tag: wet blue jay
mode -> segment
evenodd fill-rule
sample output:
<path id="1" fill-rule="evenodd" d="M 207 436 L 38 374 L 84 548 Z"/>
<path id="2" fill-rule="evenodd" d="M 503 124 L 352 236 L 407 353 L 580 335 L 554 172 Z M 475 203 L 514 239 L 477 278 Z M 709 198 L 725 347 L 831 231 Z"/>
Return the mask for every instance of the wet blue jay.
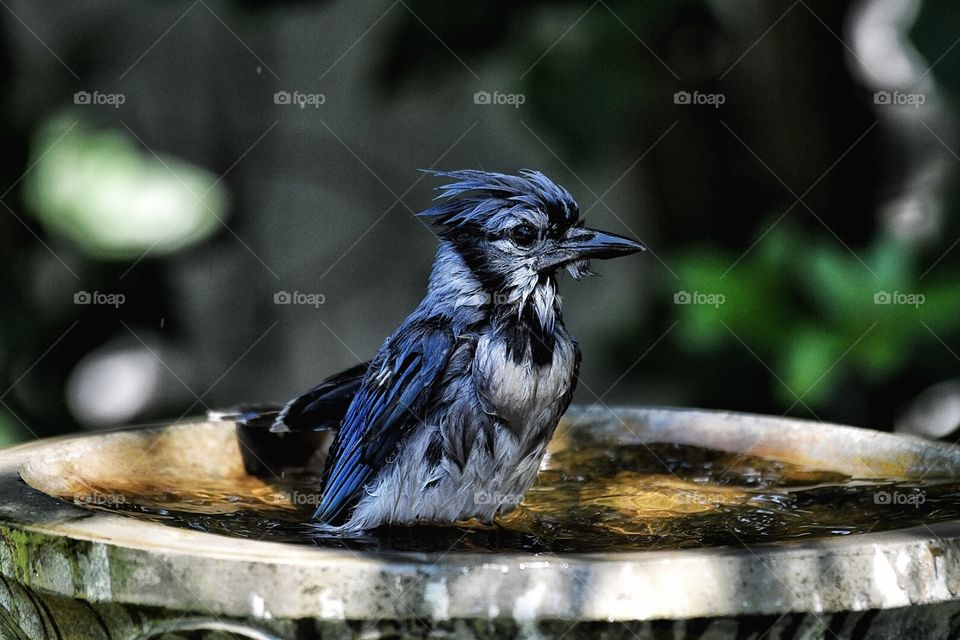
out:
<path id="1" fill-rule="evenodd" d="M 440 188 L 437 205 L 419 214 L 437 227 L 440 243 L 424 300 L 384 343 L 373 359 L 330 378 L 273 413 L 272 431 L 339 429 L 329 452 L 314 520 L 325 528 L 347 533 L 389 524 L 446 523 L 473 518 L 486 522 L 513 509 L 534 480 L 551 437 L 575 390 L 581 355 L 576 342 L 564 328 L 556 278 L 564 269 L 576 279 L 589 274 L 589 261 L 633 253 L 645 248 L 634 240 L 584 227 L 572 195 L 537 171 L 521 171 L 519 175 L 463 170 L 431 173 L 451 181 Z"/>

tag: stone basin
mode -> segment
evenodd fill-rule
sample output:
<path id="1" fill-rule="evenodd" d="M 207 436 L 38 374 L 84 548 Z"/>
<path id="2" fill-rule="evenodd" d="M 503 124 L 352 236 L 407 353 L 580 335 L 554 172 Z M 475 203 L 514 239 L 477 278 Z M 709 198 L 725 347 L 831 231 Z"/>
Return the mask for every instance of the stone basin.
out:
<path id="1" fill-rule="evenodd" d="M 94 499 L 106 491 L 147 490 L 242 486 L 244 495 L 273 495 L 264 471 L 296 456 L 304 466 L 321 464 L 329 437 L 321 433 L 279 446 L 268 435 L 246 432 L 230 422 L 200 420 L 45 440 L 0 451 L 0 638 L 39 640 L 45 638 L 254 638 L 258 639 L 448 637 L 681 638 L 957 638 L 960 631 L 960 519 L 925 520 L 879 532 L 799 538 L 795 540 L 666 550 L 621 549 L 563 552 L 498 549 L 484 553 L 457 548 L 413 551 L 291 544 L 213 534 L 99 508 Z M 568 450 L 588 442 L 613 448 L 664 443 L 694 446 L 813 468 L 858 479 L 960 480 L 960 448 L 919 439 L 842 426 L 782 418 L 722 412 L 656 408 L 571 409 L 558 430 L 544 473 Z"/>

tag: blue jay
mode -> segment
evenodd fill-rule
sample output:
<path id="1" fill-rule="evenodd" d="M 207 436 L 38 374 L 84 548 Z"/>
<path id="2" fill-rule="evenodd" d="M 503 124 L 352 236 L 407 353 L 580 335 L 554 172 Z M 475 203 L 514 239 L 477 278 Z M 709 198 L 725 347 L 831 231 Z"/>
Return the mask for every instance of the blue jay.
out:
<path id="1" fill-rule="evenodd" d="M 446 523 L 473 518 L 486 522 L 513 509 L 535 479 L 546 447 L 575 390 L 581 356 L 576 342 L 564 328 L 556 278 L 564 269 L 576 279 L 589 274 L 589 259 L 611 258 L 645 249 L 629 238 L 585 228 L 572 195 L 539 172 L 523 170 L 517 175 L 463 170 L 430 173 L 453 181 L 441 187 L 437 205 L 419 214 L 437 227 L 440 243 L 424 300 L 385 342 L 373 359 L 330 378 L 269 415 L 272 431 L 338 429 L 328 456 L 314 521 L 327 530 L 355 532 L 390 524 Z"/>

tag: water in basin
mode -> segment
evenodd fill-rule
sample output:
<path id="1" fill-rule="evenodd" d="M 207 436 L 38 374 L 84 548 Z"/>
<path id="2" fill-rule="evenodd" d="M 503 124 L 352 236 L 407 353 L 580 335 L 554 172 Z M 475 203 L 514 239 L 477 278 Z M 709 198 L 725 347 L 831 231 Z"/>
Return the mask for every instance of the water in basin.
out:
<path id="1" fill-rule="evenodd" d="M 188 467 L 179 473 L 129 474 L 109 479 L 75 478 L 63 498 L 85 507 L 177 527 L 242 538 L 327 547 L 387 551 L 445 552 L 458 550 L 578 553 L 739 546 L 746 544 L 792 542 L 898 529 L 960 518 L 960 479 L 953 477 L 857 477 L 812 466 L 686 444 L 655 442 L 615 446 L 603 441 L 578 443 L 553 451 L 538 480 L 517 509 L 490 526 L 470 521 L 449 526 L 386 527 L 354 538 L 330 537 L 305 524 L 316 502 L 318 475 L 307 468 L 285 468 L 279 473 L 190 476 Z"/>

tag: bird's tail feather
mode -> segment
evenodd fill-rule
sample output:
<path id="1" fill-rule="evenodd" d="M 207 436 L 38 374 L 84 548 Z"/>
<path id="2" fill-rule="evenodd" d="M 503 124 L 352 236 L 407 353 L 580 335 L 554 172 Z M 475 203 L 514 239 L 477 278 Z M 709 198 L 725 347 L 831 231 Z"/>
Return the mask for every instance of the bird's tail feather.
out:
<path id="1" fill-rule="evenodd" d="M 279 406 L 258 406 L 254 407 L 240 407 L 223 410 L 208 410 L 207 419 L 212 422 L 226 421 L 236 423 L 243 426 L 258 428 L 270 428 L 273 424 L 281 409 Z"/>

